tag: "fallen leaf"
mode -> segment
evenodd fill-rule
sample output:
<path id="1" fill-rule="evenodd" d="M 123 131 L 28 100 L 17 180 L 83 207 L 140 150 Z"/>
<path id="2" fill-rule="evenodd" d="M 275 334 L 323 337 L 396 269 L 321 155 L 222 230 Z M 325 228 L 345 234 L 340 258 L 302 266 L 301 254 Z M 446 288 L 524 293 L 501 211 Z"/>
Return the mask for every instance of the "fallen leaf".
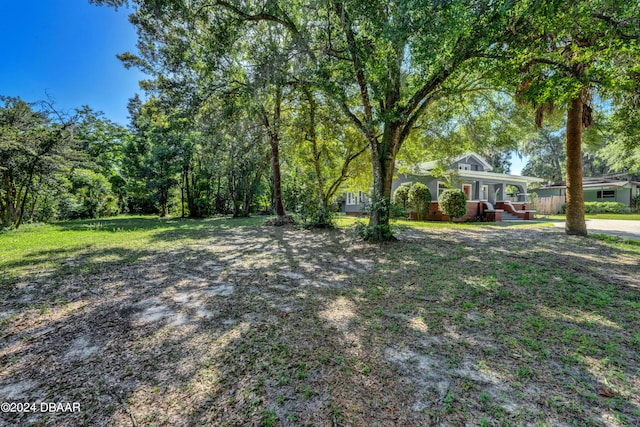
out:
<path id="1" fill-rule="evenodd" d="M 598 392 L 597 394 L 602 397 L 611 398 L 615 397 L 619 394 L 618 393 L 612 389 L 608 387 L 603 386 Z"/>

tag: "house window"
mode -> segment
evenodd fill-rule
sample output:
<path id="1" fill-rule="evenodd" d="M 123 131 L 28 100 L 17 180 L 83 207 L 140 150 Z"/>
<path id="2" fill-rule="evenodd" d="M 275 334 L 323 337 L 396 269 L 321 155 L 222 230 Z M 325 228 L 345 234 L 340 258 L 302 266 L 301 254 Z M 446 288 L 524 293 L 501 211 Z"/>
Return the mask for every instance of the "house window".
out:
<path id="1" fill-rule="evenodd" d="M 458 169 L 461 170 L 470 170 L 471 168 L 472 167 L 468 164 L 460 163 L 458 165 Z"/>
<path id="2" fill-rule="evenodd" d="M 439 196 L 442 192 L 443 191 L 447 189 L 446 183 L 438 181 L 437 184 L 437 190 L 436 199 L 440 197 Z"/>
<path id="3" fill-rule="evenodd" d="M 355 204 L 354 199 L 355 199 L 353 193 L 349 192 L 347 194 L 347 203 L 348 205 L 352 205 Z"/>
<path id="4" fill-rule="evenodd" d="M 468 201 L 472 199 L 472 185 L 470 184 L 463 184 L 462 187 L 463 190 Z"/>
<path id="5" fill-rule="evenodd" d="M 615 194 L 615 190 L 601 190 L 597 192 L 597 198 L 600 199 L 615 199 L 616 195 Z"/>
<path id="6" fill-rule="evenodd" d="M 482 185 L 481 187 L 480 196 L 480 200 L 488 200 L 488 196 L 489 194 L 488 189 L 488 185 Z"/>
<path id="7" fill-rule="evenodd" d="M 361 191 L 359 191 L 358 194 L 358 203 L 364 203 L 364 193 Z"/>

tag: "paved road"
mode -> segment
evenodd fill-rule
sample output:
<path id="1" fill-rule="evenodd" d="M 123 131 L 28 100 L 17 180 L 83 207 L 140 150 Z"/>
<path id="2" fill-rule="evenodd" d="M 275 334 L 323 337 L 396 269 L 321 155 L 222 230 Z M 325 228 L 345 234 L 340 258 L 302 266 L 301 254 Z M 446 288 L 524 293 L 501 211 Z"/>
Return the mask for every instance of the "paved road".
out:
<path id="1" fill-rule="evenodd" d="M 631 239 L 640 240 L 640 221 L 636 220 L 615 220 L 593 219 L 587 219 L 586 222 L 587 228 L 589 233 L 598 233 L 617 236 Z M 554 226 L 565 228 L 565 222 L 556 222 Z"/>

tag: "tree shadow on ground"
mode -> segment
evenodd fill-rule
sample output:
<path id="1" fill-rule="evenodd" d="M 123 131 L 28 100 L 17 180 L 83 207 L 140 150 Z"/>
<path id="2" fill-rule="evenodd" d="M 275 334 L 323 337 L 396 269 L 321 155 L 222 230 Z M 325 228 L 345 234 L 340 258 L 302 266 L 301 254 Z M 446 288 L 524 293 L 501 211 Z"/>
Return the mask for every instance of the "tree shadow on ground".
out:
<path id="1" fill-rule="evenodd" d="M 640 294 L 626 278 L 635 267 L 624 262 L 634 255 L 623 248 L 569 238 L 553 231 L 488 231 L 406 230 L 400 242 L 378 246 L 353 241 L 343 231 L 316 232 L 270 227 L 204 228 L 197 239 L 190 230 L 169 229 L 155 232 L 147 248 L 134 250 L 116 246 L 100 251 L 33 253 L 28 261 L 34 270 L 17 279 L 26 286 L 3 290 L 1 295 L 14 313 L 3 321 L 0 390 L 7 400 L 81 402 L 81 414 L 2 414 L 0 425 L 132 425 L 208 425 L 425 425 L 479 423 L 484 418 L 487 424 L 616 424 L 616 417 L 630 424 L 638 421 L 640 406 L 631 392 L 639 390 L 637 371 L 640 337 L 636 337 Z M 49 258 L 74 261 L 71 267 L 59 264 L 41 280 Z M 610 398 L 597 395 L 604 387 L 612 388 Z"/>
<path id="2" fill-rule="evenodd" d="M 171 229 L 187 231 L 190 230 L 198 230 L 203 228 L 212 229 L 229 229 L 241 226 L 256 226 L 265 221 L 260 217 L 234 218 L 227 216 L 222 216 L 203 219 L 172 217 L 162 218 L 154 216 L 141 216 L 137 217 L 131 216 L 111 217 L 95 219 L 91 219 L 67 221 L 61 221 L 54 224 L 64 231 L 79 231 L 94 230 L 118 232 L 127 231 L 145 231 L 157 229 L 162 230 Z"/>

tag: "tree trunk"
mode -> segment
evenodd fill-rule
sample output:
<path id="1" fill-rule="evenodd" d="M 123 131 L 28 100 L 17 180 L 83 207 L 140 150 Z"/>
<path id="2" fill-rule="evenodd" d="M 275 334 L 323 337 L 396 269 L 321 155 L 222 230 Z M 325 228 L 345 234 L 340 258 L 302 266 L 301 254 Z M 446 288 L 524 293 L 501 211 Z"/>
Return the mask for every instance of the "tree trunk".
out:
<path id="1" fill-rule="evenodd" d="M 22 202 L 21 202 L 17 220 L 15 223 L 15 227 L 17 230 L 22 223 L 24 216 L 25 207 L 27 198 L 32 184 L 35 171 L 35 166 L 31 166 L 27 183 L 24 187 L 24 193 L 22 196 Z"/>
<path id="2" fill-rule="evenodd" d="M 264 172 L 265 167 L 266 169 L 267 162 L 261 162 L 259 167 L 256 170 L 255 174 L 253 178 L 249 184 L 247 201 L 245 207 L 244 213 L 246 217 L 250 216 L 250 209 L 254 199 Z"/>
<path id="3" fill-rule="evenodd" d="M 583 112 L 583 95 L 582 93 L 571 101 L 567 114 L 566 135 L 566 220 L 565 232 L 569 235 L 574 235 L 587 236 L 587 231 L 584 214 L 584 200 L 582 180 L 582 165 L 581 146 L 583 122 L 582 118 Z"/>
<path id="4" fill-rule="evenodd" d="M 29 218 L 32 222 L 33 221 L 35 209 L 37 205 L 37 203 L 39 199 L 39 194 L 37 191 L 35 195 L 34 194 L 34 199 L 32 204 L 29 216 Z"/>
<path id="5" fill-rule="evenodd" d="M 193 174 L 191 173 L 191 169 L 189 165 L 185 165 L 185 188 L 186 194 L 187 204 L 189 211 L 189 217 L 193 218 L 199 216 L 196 210 L 194 200 L 194 195 L 191 188 L 190 183 L 191 178 Z"/>
<path id="6" fill-rule="evenodd" d="M 160 198 L 161 196 L 161 210 L 160 217 L 164 218 L 165 217 L 167 216 L 168 190 L 162 188 Z"/>
<path id="7" fill-rule="evenodd" d="M 386 123 L 384 132 L 381 143 L 372 142 L 372 158 L 373 176 L 374 180 L 373 185 L 372 203 L 369 221 L 369 226 L 371 230 L 371 240 L 380 241 L 393 239 L 389 225 L 390 216 L 389 213 L 390 209 L 391 191 L 394 171 L 396 155 L 401 142 L 401 123 Z"/>
<path id="8" fill-rule="evenodd" d="M 8 171 L 3 172 L 4 178 L 4 185 L 6 190 L 5 195 L 4 209 L 3 216 L 3 225 L 6 227 L 10 227 L 13 223 L 13 217 L 14 197 L 12 197 L 14 190 L 13 180 L 12 180 Z"/>
<path id="9" fill-rule="evenodd" d="M 279 153 L 279 141 L 277 135 L 270 135 L 271 155 L 271 161 L 273 176 L 274 202 L 276 215 L 281 218 L 285 216 L 284 206 L 282 200 L 281 179 L 281 175 Z"/>
<path id="10" fill-rule="evenodd" d="M 328 208 L 328 198 L 325 193 L 324 186 L 324 180 L 320 161 L 321 155 L 318 147 L 316 129 L 315 130 L 316 122 L 316 111 L 317 105 L 312 94 L 308 87 L 302 87 L 309 105 L 309 125 L 308 129 L 312 150 L 312 155 L 313 161 L 319 200 L 320 204 L 320 208 L 326 211 Z"/>
<path id="11" fill-rule="evenodd" d="M 186 179 L 184 175 L 183 176 L 183 181 L 181 187 L 180 185 L 181 195 L 181 218 L 185 218 L 185 214 L 184 197 L 185 187 L 184 187 Z"/>
<path id="12" fill-rule="evenodd" d="M 281 174 L 279 152 L 279 140 L 281 115 L 282 93 L 282 87 L 277 86 L 275 95 L 272 121 L 271 126 L 267 126 L 267 130 L 269 135 L 269 140 L 271 147 L 271 159 L 273 175 L 274 195 L 274 205 L 277 217 L 282 218 L 286 215 L 282 199 L 281 178 Z"/>
<path id="13" fill-rule="evenodd" d="M 232 216 L 235 218 L 239 217 L 239 204 L 237 203 L 238 195 L 237 184 L 233 176 L 233 171 L 228 176 L 228 183 L 229 197 L 232 203 Z"/>

